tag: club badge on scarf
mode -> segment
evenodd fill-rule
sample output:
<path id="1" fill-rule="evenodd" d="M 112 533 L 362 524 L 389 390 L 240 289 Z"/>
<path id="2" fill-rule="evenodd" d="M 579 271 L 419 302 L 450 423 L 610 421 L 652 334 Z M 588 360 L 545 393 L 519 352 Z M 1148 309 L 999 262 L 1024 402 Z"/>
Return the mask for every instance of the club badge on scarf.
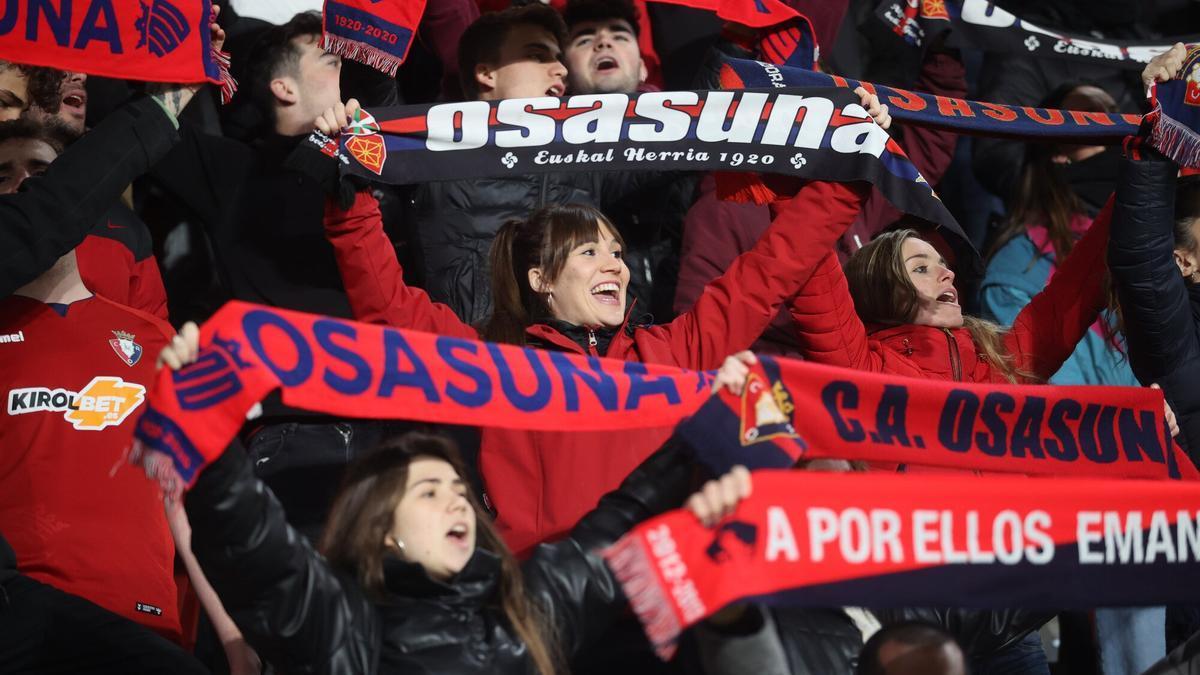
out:
<path id="1" fill-rule="evenodd" d="M 887 104 L 892 118 L 902 122 L 968 134 L 1029 140 L 1067 140 L 1117 145 L 1125 136 L 1136 134 L 1141 120 L 1141 115 L 1059 110 L 1007 105 L 951 98 L 894 88 L 806 70 L 742 59 L 725 57 L 720 70 L 721 84 L 726 88 L 791 87 L 823 87 L 833 85 L 852 89 L 862 86 L 878 95 L 881 102 Z"/>
<path id="2" fill-rule="evenodd" d="M 51 3 L 39 0 L 10 0 L 0 12 L 0 59 L 18 63 L 43 66 L 119 79 L 180 83 L 207 82 L 232 87 L 232 81 L 224 78 L 218 55 L 211 49 L 209 29 L 210 0 L 77 0 Z"/>
<path id="3" fill-rule="evenodd" d="M 785 606 L 836 607 L 962 606 L 984 608 L 1062 609 L 1200 603 L 1200 587 L 1193 582 L 1200 572 L 1200 484 L 1079 479 L 923 476 L 918 480 L 899 474 L 822 474 L 764 469 L 753 474 L 753 492 L 730 516 L 713 528 L 703 527 L 691 512 L 680 509 L 642 523 L 603 553 L 661 658 L 671 658 L 681 631 L 733 602 L 757 602 Z"/>
<path id="4" fill-rule="evenodd" d="M 324 46 L 326 50 L 352 60 L 360 62 L 393 76 L 406 57 L 425 7 L 425 0 L 325 0 L 323 8 Z"/>
<path id="5" fill-rule="evenodd" d="M 1159 479 L 1200 477 L 1180 450 L 1171 442 L 1164 422 L 1162 393 L 1146 388 L 1027 385 L 987 385 L 929 381 L 781 360 L 762 354 L 751 372 L 741 397 L 723 389 L 677 427 L 676 434 L 687 441 L 701 461 L 719 476 L 738 464 L 752 469 L 789 467 L 804 459 L 842 459 L 1041 475 L 1109 476 Z"/>
<path id="6" fill-rule="evenodd" d="M 1154 110 L 1146 116 L 1151 128 L 1150 144 L 1184 168 L 1200 167 L 1200 43 L 1189 47 L 1179 78 L 1155 84 L 1152 90 L 1152 103 Z"/>
<path id="7" fill-rule="evenodd" d="M 958 231 L 958 224 L 896 143 L 871 120 L 851 91 L 828 89 L 773 89 L 766 91 L 695 91 L 619 93 L 452 103 L 371 110 L 381 132 L 376 136 L 342 136 L 343 151 L 359 160 L 349 166 L 349 172 L 395 184 L 553 172 L 714 170 L 782 174 L 822 180 L 871 182 L 900 210 Z M 372 148 L 362 145 L 370 137 Z"/>
<path id="8" fill-rule="evenodd" d="M 875 15 L 911 45 L 924 47 L 942 32 L 952 30 L 949 40 L 953 45 L 1003 53 L 1034 55 L 1038 57 L 1061 58 L 1135 70 L 1140 69 L 1155 56 L 1167 50 L 1177 39 L 1148 43 L 1107 40 L 1070 34 L 1041 27 L 1019 18 L 988 0 L 883 0 Z"/>

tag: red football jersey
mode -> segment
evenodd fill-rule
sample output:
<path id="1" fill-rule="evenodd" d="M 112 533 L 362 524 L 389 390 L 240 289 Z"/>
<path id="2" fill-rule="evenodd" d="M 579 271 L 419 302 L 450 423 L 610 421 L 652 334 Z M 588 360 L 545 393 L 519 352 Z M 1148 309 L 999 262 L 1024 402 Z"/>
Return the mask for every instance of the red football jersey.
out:
<path id="1" fill-rule="evenodd" d="M 136 421 L 153 380 L 157 355 L 173 333 L 167 322 L 97 296 L 70 304 L 64 317 L 47 304 L 19 295 L 0 300 L 0 386 L 4 390 L 6 415 L 0 427 L 0 529 L 17 553 L 19 570 L 37 580 L 82 597 L 168 636 L 179 637 L 179 622 L 173 571 L 174 549 L 158 487 L 124 461 Z"/>

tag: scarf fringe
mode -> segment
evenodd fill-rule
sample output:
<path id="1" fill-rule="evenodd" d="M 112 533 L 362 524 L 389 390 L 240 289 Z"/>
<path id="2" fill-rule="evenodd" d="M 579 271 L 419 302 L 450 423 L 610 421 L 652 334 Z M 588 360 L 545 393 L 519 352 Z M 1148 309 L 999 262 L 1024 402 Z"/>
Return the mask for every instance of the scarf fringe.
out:
<path id="1" fill-rule="evenodd" d="M 230 70 L 231 62 L 231 57 L 230 53 L 213 48 L 213 57 L 218 66 L 221 92 L 221 100 L 222 104 L 226 105 L 230 103 L 238 89 L 238 84 L 236 80 L 232 75 Z"/>
<path id="2" fill-rule="evenodd" d="M 658 656 L 665 661 L 670 660 L 677 649 L 677 639 L 682 629 L 681 623 L 664 591 L 641 537 L 630 534 L 601 552 L 622 587 L 632 609 L 638 617 Z"/>
<path id="3" fill-rule="evenodd" d="M 1195 167 L 1200 166 L 1200 134 L 1186 125 L 1164 114 L 1159 114 L 1152 127 L 1151 134 L 1151 145 L 1157 150 L 1174 161 L 1182 167 Z"/>
<path id="4" fill-rule="evenodd" d="M 764 183 L 760 175 L 752 173 L 714 172 L 717 196 L 719 200 L 762 205 L 772 203 L 778 199 L 779 195 Z"/>
<path id="5" fill-rule="evenodd" d="M 403 60 L 402 58 L 367 44 L 340 36 L 324 33 L 323 48 L 330 52 L 354 61 L 365 64 L 390 76 L 394 77 Z"/>

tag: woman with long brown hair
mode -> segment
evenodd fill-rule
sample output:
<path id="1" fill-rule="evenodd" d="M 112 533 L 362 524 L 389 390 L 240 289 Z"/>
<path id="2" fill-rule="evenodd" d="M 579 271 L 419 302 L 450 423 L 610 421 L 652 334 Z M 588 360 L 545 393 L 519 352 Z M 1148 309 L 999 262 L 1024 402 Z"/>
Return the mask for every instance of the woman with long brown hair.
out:
<path id="1" fill-rule="evenodd" d="M 285 673 L 483 673 L 551 675 L 566 671 L 567 660 L 597 640 L 627 609 L 620 585 L 598 553 L 642 520 L 685 504 L 706 525 L 714 524 L 750 493 L 749 472 L 739 466 L 687 497 L 698 468 L 683 445 L 669 441 L 607 495 L 559 542 L 541 545 L 525 563 L 518 563 L 465 483 L 463 466 L 452 442 L 440 436 L 413 432 L 387 442 L 349 465 L 332 508 L 317 552 L 287 522 L 281 505 L 253 474 L 246 454 L 236 441 L 200 474 L 184 502 L 192 527 L 192 549 L 238 626 L 266 661 Z M 197 330 L 185 330 L 182 338 L 164 349 L 164 360 L 176 369 L 197 359 Z M 735 382 L 746 354 L 728 358 L 714 380 L 713 389 Z"/>
<path id="2" fill-rule="evenodd" d="M 954 273 L 938 249 L 911 229 L 886 232 L 855 253 L 843 269 L 831 251 L 789 307 L 799 326 L 806 359 L 861 370 L 967 382 L 1025 383 L 1044 382 L 1058 370 L 1107 305 L 1105 251 L 1111 207 L 1106 207 L 1059 267 L 1053 279 L 1018 313 L 1010 329 L 963 314 Z"/>
<path id="3" fill-rule="evenodd" d="M 773 205 L 773 223 L 752 249 L 741 255 L 722 276 L 711 283 L 692 309 L 664 325 L 652 325 L 650 317 L 638 317 L 627 299 L 630 271 L 621 258 L 624 243 L 616 227 L 597 209 L 579 205 L 549 205 L 503 226 L 492 243 L 490 265 L 493 314 L 480 328 L 461 321 L 447 306 L 432 302 L 425 292 L 407 285 L 393 247 L 384 232 L 377 204 L 371 194 L 361 191 L 348 211 L 328 205 L 325 224 L 355 317 L 362 321 L 464 338 L 490 340 L 586 355 L 704 370 L 717 368 L 726 355 L 748 348 L 770 323 L 781 306 L 797 290 L 822 253 L 813 243 L 831 246 L 855 218 L 865 192 L 864 185 L 813 181 L 804 185 L 795 196 Z M 612 488 L 669 435 L 666 428 L 611 432 L 602 436 L 568 432 L 538 432 L 484 428 L 479 462 L 486 494 L 498 513 L 496 524 L 508 545 L 522 555 L 537 543 L 564 533 L 607 491 Z M 347 123 L 346 110 L 328 110 L 316 123 L 321 132 L 334 134 Z M 876 98 L 860 89 L 864 108 L 885 129 L 891 120 Z"/>

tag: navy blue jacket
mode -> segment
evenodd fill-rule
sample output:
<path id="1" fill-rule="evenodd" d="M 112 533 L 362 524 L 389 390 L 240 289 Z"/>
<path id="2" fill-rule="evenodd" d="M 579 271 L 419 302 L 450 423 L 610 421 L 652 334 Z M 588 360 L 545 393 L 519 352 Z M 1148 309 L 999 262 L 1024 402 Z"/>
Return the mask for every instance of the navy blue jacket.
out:
<path id="1" fill-rule="evenodd" d="M 1108 260 L 1122 310 L 1131 365 L 1134 373 L 1143 384 L 1159 383 L 1177 417 L 1181 431 L 1180 440 L 1194 463 L 1200 464 L 1200 389 L 1196 384 L 1200 379 L 1200 288 L 1183 277 L 1174 261 L 1174 200 L 1177 166 L 1153 151 L 1146 151 L 1140 160 L 1122 160 L 1110 235 Z"/>

